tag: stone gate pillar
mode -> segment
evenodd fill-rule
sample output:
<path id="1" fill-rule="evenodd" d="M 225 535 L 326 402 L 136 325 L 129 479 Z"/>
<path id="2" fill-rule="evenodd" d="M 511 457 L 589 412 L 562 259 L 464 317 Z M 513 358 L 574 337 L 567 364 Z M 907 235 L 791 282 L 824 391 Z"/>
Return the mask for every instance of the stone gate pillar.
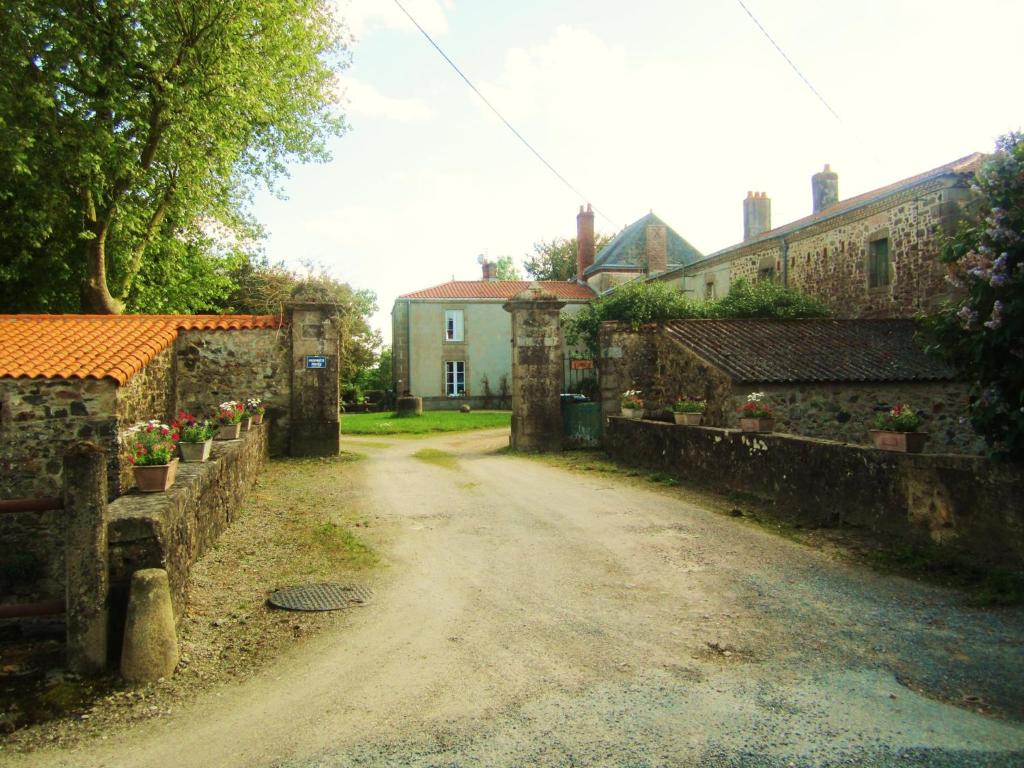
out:
<path id="1" fill-rule="evenodd" d="M 340 449 L 339 327 L 336 307 L 327 304 L 295 302 L 287 306 L 291 339 L 291 407 L 289 437 L 289 456 L 336 456 Z"/>
<path id="2" fill-rule="evenodd" d="M 515 296 L 504 305 L 504 309 L 512 314 L 512 405 L 511 446 L 514 450 L 531 451 L 557 451 L 562 449 L 561 393 L 563 382 L 563 347 L 559 313 L 565 304 L 552 294 L 544 291 L 539 284 L 533 283 L 526 290 Z"/>

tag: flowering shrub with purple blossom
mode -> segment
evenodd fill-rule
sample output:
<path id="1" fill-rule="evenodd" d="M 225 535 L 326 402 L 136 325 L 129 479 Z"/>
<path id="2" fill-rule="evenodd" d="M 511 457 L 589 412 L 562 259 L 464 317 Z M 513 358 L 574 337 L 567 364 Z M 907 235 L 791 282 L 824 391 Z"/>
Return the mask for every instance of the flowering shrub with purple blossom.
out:
<path id="1" fill-rule="evenodd" d="M 987 441 L 993 454 L 1024 461 L 1024 134 L 1012 133 L 998 139 L 995 153 L 978 173 L 973 186 L 977 196 L 953 235 L 945 240 L 943 256 L 949 273 L 946 280 L 957 290 L 956 299 L 925 320 L 923 331 L 927 351 L 945 360 L 975 386 L 969 414 L 974 427 Z"/>

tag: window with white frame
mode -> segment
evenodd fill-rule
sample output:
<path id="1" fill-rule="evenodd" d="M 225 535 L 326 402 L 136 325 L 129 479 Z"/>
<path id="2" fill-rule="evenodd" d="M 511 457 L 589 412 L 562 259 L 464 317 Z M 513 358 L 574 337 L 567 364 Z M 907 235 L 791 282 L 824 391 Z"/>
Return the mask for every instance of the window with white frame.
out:
<path id="1" fill-rule="evenodd" d="M 459 397 L 465 395 L 465 361 L 445 361 L 445 389 L 447 397 Z"/>
<path id="2" fill-rule="evenodd" d="M 445 340 L 451 342 L 462 342 L 464 339 L 464 319 L 462 310 L 445 310 Z"/>

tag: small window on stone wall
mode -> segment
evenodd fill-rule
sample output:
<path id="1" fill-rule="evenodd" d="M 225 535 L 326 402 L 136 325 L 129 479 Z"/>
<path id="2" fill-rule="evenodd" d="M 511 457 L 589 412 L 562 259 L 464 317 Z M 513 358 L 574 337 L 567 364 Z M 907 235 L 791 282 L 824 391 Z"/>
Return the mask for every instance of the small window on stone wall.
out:
<path id="1" fill-rule="evenodd" d="M 882 238 L 868 242 L 868 288 L 879 288 L 888 286 L 891 282 L 891 273 L 889 255 L 889 238 Z"/>
<path id="2" fill-rule="evenodd" d="M 704 295 L 705 299 L 715 299 L 715 283 L 712 281 L 706 282 Z"/>
<path id="3" fill-rule="evenodd" d="M 774 280 L 775 274 L 775 269 L 771 267 L 763 268 L 758 270 L 757 281 L 770 281 Z"/>

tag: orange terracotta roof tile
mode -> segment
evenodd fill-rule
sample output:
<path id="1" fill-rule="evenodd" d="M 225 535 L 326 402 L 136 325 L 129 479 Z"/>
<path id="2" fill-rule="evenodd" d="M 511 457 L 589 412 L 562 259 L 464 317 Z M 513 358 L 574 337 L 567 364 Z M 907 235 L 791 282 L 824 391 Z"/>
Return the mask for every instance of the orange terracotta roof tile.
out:
<path id="1" fill-rule="evenodd" d="M 510 299 L 530 286 L 532 281 L 493 280 L 495 281 L 451 281 L 435 286 L 403 295 L 398 298 L 410 299 Z M 596 295 L 589 286 L 570 281 L 538 281 L 544 290 L 562 299 L 592 299 Z"/>
<path id="2" fill-rule="evenodd" d="M 280 328 L 284 320 L 277 316 L 221 315 L 0 315 L 0 378 L 112 379 L 122 386 L 157 354 L 171 345 L 181 330 L 244 330 Z"/>

